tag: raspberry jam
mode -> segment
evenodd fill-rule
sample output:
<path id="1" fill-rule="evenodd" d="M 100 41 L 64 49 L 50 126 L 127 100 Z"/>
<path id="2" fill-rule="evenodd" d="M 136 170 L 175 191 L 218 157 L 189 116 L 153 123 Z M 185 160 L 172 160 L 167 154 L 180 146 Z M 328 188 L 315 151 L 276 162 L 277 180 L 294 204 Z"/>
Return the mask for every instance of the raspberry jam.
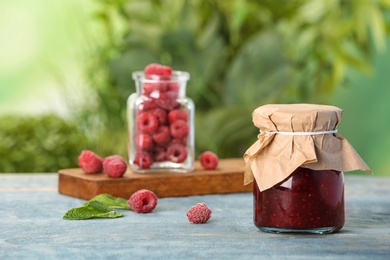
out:
<path id="1" fill-rule="evenodd" d="M 128 99 L 127 109 L 128 113 L 128 129 L 129 137 L 128 148 L 129 164 L 133 171 L 141 173 L 150 172 L 188 172 L 193 170 L 194 166 L 194 104 L 192 100 L 186 96 L 186 85 L 190 75 L 186 72 L 178 71 L 172 71 L 169 67 L 157 65 L 153 65 L 153 73 L 161 73 L 159 74 L 146 74 L 148 70 L 134 72 L 133 75 L 136 85 L 137 92 L 132 94 Z"/>
<path id="2" fill-rule="evenodd" d="M 343 172 L 328 170 L 314 170 L 300 167 L 291 174 L 287 180 L 261 192 L 255 181 L 253 186 L 254 204 L 254 225 L 263 231 L 269 232 L 280 233 L 290 232 L 323 234 L 335 232 L 339 230 L 343 227 L 345 219 L 344 210 L 344 177 Z"/>

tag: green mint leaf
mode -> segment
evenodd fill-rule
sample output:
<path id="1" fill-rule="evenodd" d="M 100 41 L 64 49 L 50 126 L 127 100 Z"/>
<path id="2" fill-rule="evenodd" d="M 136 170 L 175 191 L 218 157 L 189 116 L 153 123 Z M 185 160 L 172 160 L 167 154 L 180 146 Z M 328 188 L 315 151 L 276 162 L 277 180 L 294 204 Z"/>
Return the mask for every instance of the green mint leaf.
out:
<path id="1" fill-rule="evenodd" d="M 81 207 L 77 208 L 73 208 L 66 212 L 63 218 L 67 220 L 82 220 L 96 218 L 116 218 L 121 217 L 124 215 L 121 213 L 119 213 L 113 210 L 102 202 L 98 201 L 91 200 L 86 203 Z"/>
<path id="2" fill-rule="evenodd" d="M 128 205 L 128 201 L 122 198 L 118 198 L 111 196 L 113 195 L 105 194 L 100 194 L 91 199 L 89 202 L 93 201 L 97 201 L 102 203 L 108 207 L 113 208 L 119 208 L 130 209 Z M 86 205 L 88 203 L 87 201 Z"/>

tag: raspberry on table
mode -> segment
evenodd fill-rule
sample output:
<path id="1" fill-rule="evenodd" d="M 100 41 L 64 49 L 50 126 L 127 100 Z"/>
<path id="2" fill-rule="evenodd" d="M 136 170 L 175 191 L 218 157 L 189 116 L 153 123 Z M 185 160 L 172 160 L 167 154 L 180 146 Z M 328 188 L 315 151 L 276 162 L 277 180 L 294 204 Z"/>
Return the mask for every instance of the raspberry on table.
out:
<path id="1" fill-rule="evenodd" d="M 145 151 L 137 151 L 135 157 L 134 161 L 132 162 L 137 165 L 138 165 L 139 168 L 144 169 L 149 169 L 151 165 L 152 165 L 154 161 L 152 155 L 149 153 Z"/>
<path id="2" fill-rule="evenodd" d="M 138 213 L 149 213 L 154 210 L 157 205 L 158 199 L 155 193 L 149 190 L 145 189 L 141 189 L 131 195 L 128 201 L 128 204 L 131 209 Z"/>
<path id="3" fill-rule="evenodd" d="M 159 75 L 168 76 L 172 74 L 172 69 L 168 66 L 163 65 L 155 63 L 154 63 L 147 65 L 144 70 L 144 74 L 147 74 L 152 75 L 150 74 Z"/>
<path id="4" fill-rule="evenodd" d="M 106 157 L 103 161 L 103 169 L 106 174 L 110 177 L 114 178 L 118 178 L 122 177 L 125 173 L 127 168 L 127 164 L 126 163 L 122 157 L 118 155 L 113 155 Z"/>
<path id="5" fill-rule="evenodd" d="M 147 134 L 138 134 L 135 138 L 135 144 L 137 149 L 142 150 L 148 150 L 152 149 L 154 145 L 152 136 L 151 136 Z"/>
<path id="6" fill-rule="evenodd" d="M 210 219 L 212 212 L 205 203 L 197 203 L 197 204 L 191 207 L 186 214 L 189 221 L 195 224 L 201 224 L 205 223 Z"/>
<path id="7" fill-rule="evenodd" d="M 217 168 L 219 160 L 218 156 L 214 153 L 210 151 L 205 151 L 207 152 L 203 152 L 199 157 L 200 164 L 201 164 L 204 169 L 209 170 L 213 170 Z"/>
<path id="8" fill-rule="evenodd" d="M 173 109 L 175 110 L 171 110 L 168 114 L 168 121 L 171 123 L 177 120 L 181 120 L 188 121 L 188 112 L 186 110 L 182 109 Z"/>
<path id="9" fill-rule="evenodd" d="M 103 166 L 103 160 L 100 156 L 93 152 L 89 150 L 83 150 L 79 156 L 78 157 L 78 164 L 79 166 L 86 174 L 90 174 L 102 172 Z"/>
<path id="10" fill-rule="evenodd" d="M 159 125 L 157 116 L 155 115 L 151 112 L 144 112 L 139 114 L 137 119 L 136 122 L 137 129 L 142 133 L 152 134 L 155 133 Z"/>
<path id="11" fill-rule="evenodd" d="M 167 149 L 167 158 L 168 160 L 176 163 L 180 163 L 185 161 L 187 157 L 187 151 L 185 146 L 177 143 L 170 145 Z"/>
<path id="12" fill-rule="evenodd" d="M 180 119 L 175 121 L 170 124 L 170 130 L 172 137 L 177 138 L 184 138 L 188 136 L 189 132 L 189 127 L 187 122 L 183 120 Z"/>

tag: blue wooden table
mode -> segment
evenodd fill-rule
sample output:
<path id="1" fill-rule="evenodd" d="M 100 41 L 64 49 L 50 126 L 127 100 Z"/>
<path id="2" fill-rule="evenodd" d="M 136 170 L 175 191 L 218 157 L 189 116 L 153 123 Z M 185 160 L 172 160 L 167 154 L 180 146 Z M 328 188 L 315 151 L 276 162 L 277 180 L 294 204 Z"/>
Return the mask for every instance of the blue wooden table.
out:
<path id="1" fill-rule="evenodd" d="M 366 176 L 350 176 L 346 173 L 346 224 L 339 233 L 327 235 L 282 235 L 265 233 L 256 229 L 252 221 L 252 193 L 245 193 L 167 198 L 160 198 L 155 212 L 148 214 L 138 214 L 132 211 L 122 211 L 125 217 L 114 219 L 99 219 L 80 221 L 63 220 L 62 217 L 68 209 L 80 206 L 86 201 L 63 195 L 58 193 L 58 174 L 0 174 L 0 259 L 180 259 L 313 259 L 317 258 L 326 259 L 390 259 L 390 178 Z M 186 217 L 187 209 L 199 202 L 205 202 L 213 211 L 210 221 L 205 224 L 198 225 L 189 223 Z"/>

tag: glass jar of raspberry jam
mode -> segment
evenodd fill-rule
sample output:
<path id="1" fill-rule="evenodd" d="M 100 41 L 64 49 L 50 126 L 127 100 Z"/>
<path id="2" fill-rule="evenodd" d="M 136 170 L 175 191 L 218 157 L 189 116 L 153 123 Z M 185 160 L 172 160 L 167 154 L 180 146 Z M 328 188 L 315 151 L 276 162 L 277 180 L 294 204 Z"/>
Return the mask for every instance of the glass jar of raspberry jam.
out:
<path id="1" fill-rule="evenodd" d="M 288 179 L 264 191 L 260 192 L 255 180 L 253 189 L 254 201 L 254 225 L 263 231 L 281 233 L 288 232 L 313 233 L 322 234 L 335 232 L 339 230 L 343 227 L 345 219 L 344 212 L 344 177 L 343 172 L 331 170 L 314 170 L 300 167 L 294 171 Z"/>
<path id="2" fill-rule="evenodd" d="M 188 172 L 193 170 L 194 166 L 194 115 L 195 107 L 193 101 L 186 96 L 186 85 L 190 77 L 189 73 L 181 71 L 171 71 L 169 67 L 160 65 L 163 69 L 162 73 L 159 72 L 160 67 L 157 68 L 155 74 L 146 74 L 146 71 L 136 71 L 132 75 L 136 85 L 136 92 L 130 95 L 127 106 L 128 116 L 128 150 L 129 164 L 133 171 L 141 173 L 150 172 Z"/>
<path id="3" fill-rule="evenodd" d="M 345 220 L 344 203 L 344 171 L 362 170 L 372 172 L 369 168 L 345 138 L 338 134 L 337 128 L 342 116 L 342 109 L 332 106 L 309 104 L 270 104 L 255 109 L 252 115 L 254 125 L 260 129 L 257 141 L 248 149 L 244 155 L 245 164 L 244 185 L 253 182 L 254 210 L 254 225 L 264 232 L 285 233 L 291 232 L 302 233 L 325 234 L 335 232 L 342 228 Z"/>

